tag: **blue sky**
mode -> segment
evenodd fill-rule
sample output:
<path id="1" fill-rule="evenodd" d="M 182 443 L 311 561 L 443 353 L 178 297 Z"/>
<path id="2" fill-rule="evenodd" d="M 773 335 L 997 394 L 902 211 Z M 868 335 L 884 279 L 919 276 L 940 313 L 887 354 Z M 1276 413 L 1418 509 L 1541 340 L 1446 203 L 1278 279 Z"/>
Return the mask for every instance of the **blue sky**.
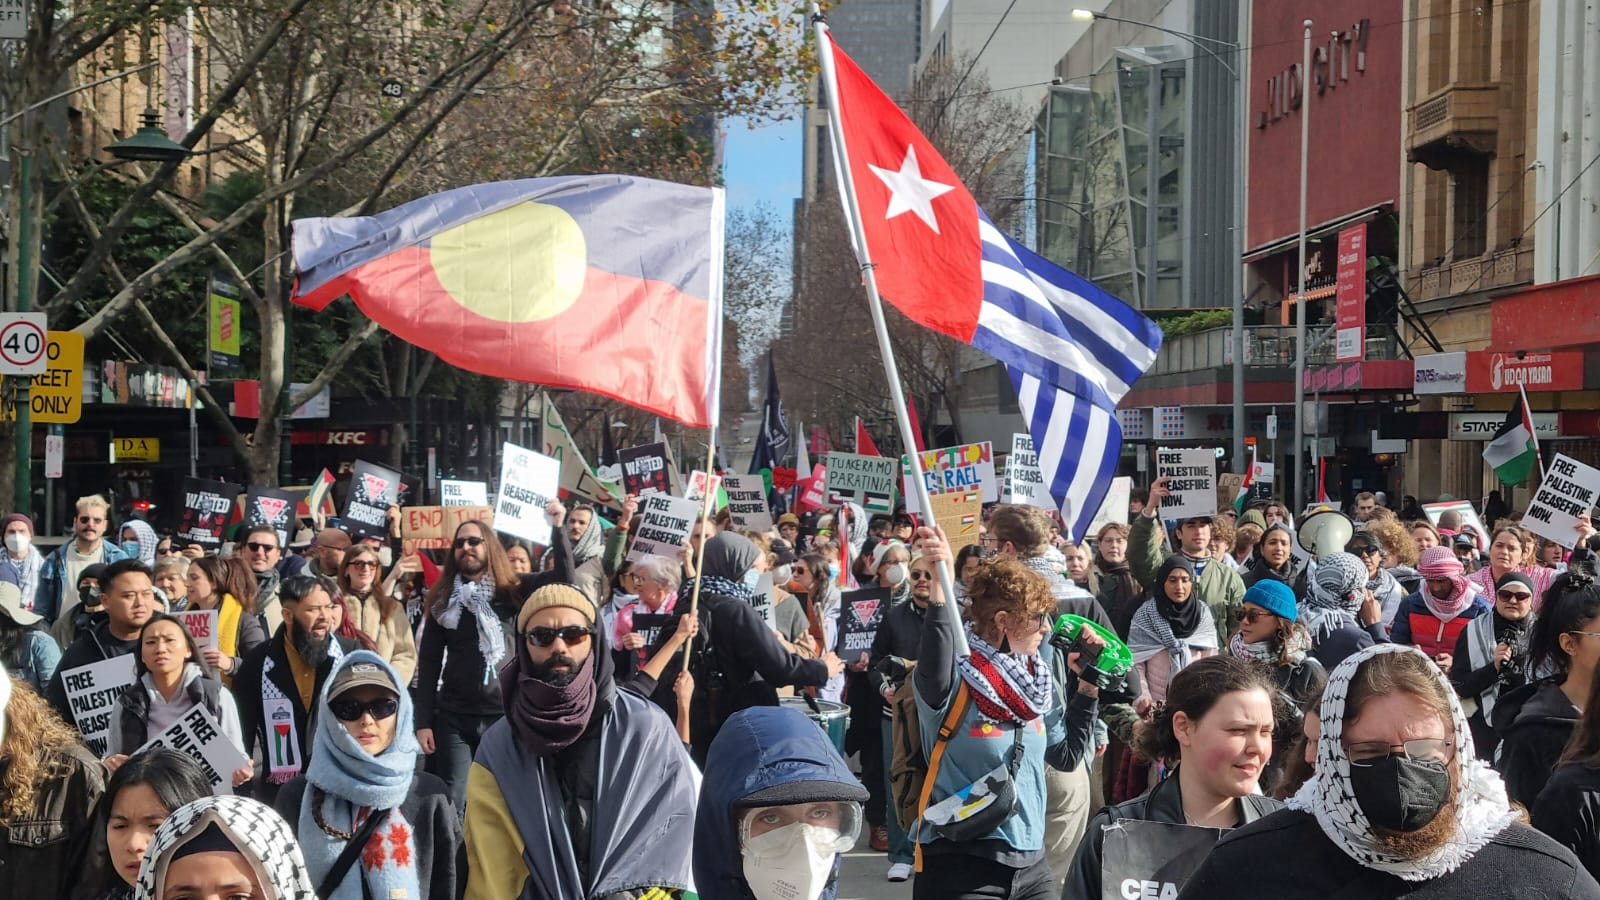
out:
<path id="1" fill-rule="evenodd" d="M 784 223 L 792 222 L 792 202 L 801 193 L 802 131 L 798 116 L 784 121 L 764 124 L 752 130 L 743 118 L 727 119 L 722 126 L 727 136 L 724 151 L 724 175 L 729 209 L 751 207 L 762 202 L 767 203 Z"/>

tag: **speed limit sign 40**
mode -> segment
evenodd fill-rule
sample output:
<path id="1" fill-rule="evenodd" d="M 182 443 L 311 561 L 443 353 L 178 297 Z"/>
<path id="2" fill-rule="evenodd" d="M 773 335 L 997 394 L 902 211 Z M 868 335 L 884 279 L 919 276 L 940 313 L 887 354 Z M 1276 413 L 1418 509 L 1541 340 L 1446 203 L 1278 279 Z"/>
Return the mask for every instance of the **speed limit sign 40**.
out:
<path id="1" fill-rule="evenodd" d="M 2 313 L 0 317 L 0 375 L 38 375 L 46 371 L 48 364 L 46 353 L 48 344 L 47 333 L 47 318 L 45 313 Z"/>

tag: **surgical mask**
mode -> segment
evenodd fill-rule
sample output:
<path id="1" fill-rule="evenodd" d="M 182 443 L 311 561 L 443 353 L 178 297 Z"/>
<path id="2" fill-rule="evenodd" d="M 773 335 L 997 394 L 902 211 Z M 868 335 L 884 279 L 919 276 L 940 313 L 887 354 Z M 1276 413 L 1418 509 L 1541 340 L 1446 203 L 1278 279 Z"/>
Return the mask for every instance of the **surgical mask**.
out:
<path id="1" fill-rule="evenodd" d="M 751 892 L 757 900 L 817 900 L 826 889 L 833 877 L 840 834 L 837 830 L 796 822 L 744 841 L 742 867 L 744 876 Z"/>
<path id="2" fill-rule="evenodd" d="M 754 569 L 752 569 L 744 573 L 742 580 L 743 585 L 749 590 L 754 591 L 759 583 L 762 573 Z"/>
<path id="3" fill-rule="evenodd" d="M 30 546 L 31 540 L 29 535 L 21 533 L 12 533 L 5 536 L 5 544 L 8 550 L 14 554 L 20 555 L 26 552 Z"/>
<path id="4" fill-rule="evenodd" d="M 908 569 L 906 565 L 900 563 L 896 563 L 891 565 L 884 570 L 884 576 L 891 584 L 898 585 L 904 583 L 908 578 Z"/>
<path id="5" fill-rule="evenodd" d="M 1414 760 L 1401 755 L 1391 755 L 1361 766 L 1350 765 L 1351 787 L 1357 802 L 1371 825 L 1397 832 L 1413 832 L 1431 823 L 1449 801 L 1452 788 L 1451 779 L 1446 763 L 1432 759 Z"/>
<path id="6" fill-rule="evenodd" d="M 774 584 L 784 585 L 789 583 L 792 579 L 793 573 L 791 564 L 777 566 L 773 571 Z"/>
<path id="7" fill-rule="evenodd" d="M 139 558 L 141 549 L 140 542 L 136 540 L 124 541 L 119 544 L 120 548 L 125 555 L 130 558 Z"/>

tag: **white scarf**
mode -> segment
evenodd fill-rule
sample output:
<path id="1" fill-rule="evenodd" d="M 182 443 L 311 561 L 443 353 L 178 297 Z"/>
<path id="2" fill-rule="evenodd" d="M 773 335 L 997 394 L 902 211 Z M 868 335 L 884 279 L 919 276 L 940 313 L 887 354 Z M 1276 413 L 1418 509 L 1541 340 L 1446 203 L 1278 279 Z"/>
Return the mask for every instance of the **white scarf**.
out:
<path id="1" fill-rule="evenodd" d="M 463 610 L 471 612 L 477 621 L 479 649 L 485 664 L 485 684 L 496 673 L 506 651 L 500 621 L 491 604 L 494 589 L 488 576 L 476 581 L 465 581 L 457 574 L 447 606 L 437 618 L 440 624 L 451 630 L 457 629 Z"/>
<path id="2" fill-rule="evenodd" d="M 1170 654 L 1173 675 L 1187 667 L 1194 660 L 1194 651 L 1201 649 L 1218 650 L 1218 642 L 1214 620 L 1208 608 L 1202 604 L 1200 608 L 1200 621 L 1193 633 L 1186 638 L 1177 638 L 1170 625 L 1157 610 L 1155 599 L 1148 599 L 1137 609 L 1131 621 L 1128 645 L 1136 664 L 1144 662 L 1164 651 Z M 1200 603 L 1198 597 L 1191 597 L 1188 602 Z"/>
<path id="3" fill-rule="evenodd" d="M 1382 653 L 1422 653 L 1410 645 L 1377 643 L 1352 655 L 1331 672 L 1319 709 L 1322 728 L 1317 750 L 1316 772 L 1287 804 L 1289 808 L 1311 813 L 1331 842 L 1363 867 L 1386 872 L 1407 881 L 1420 882 L 1448 874 L 1461 866 L 1515 820 L 1500 776 L 1477 758 L 1464 712 L 1447 678 L 1435 669 L 1451 704 L 1456 758 L 1461 771 L 1456 798 L 1456 832 L 1448 843 L 1423 857 L 1411 859 L 1392 856 L 1380 850 L 1372 828 L 1355 797 L 1351 784 L 1350 763 L 1342 742 L 1342 728 L 1350 682 L 1362 662 Z"/>

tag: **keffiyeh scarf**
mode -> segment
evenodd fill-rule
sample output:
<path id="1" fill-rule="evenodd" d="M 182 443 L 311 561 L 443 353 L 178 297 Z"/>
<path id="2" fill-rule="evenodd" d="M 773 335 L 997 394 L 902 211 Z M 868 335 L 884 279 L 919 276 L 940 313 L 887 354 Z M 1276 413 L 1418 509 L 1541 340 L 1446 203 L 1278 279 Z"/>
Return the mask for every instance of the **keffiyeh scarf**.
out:
<path id="1" fill-rule="evenodd" d="M 1284 664 L 1285 654 L 1280 651 L 1276 640 L 1249 643 L 1245 642 L 1241 633 L 1235 633 L 1229 643 L 1229 654 L 1238 659 L 1259 662 L 1275 667 Z M 1288 664 L 1298 666 L 1303 662 L 1311 647 L 1309 637 L 1303 628 L 1297 625 L 1293 630 L 1288 644 L 1287 653 Z"/>
<path id="2" fill-rule="evenodd" d="M 684 583 L 678 592 L 678 596 L 693 598 L 696 585 L 698 583 L 701 594 L 715 594 L 732 597 L 743 601 L 748 604 L 753 600 L 753 591 L 741 581 L 736 581 L 719 576 L 705 575 L 697 579 L 690 579 Z"/>
<path id="3" fill-rule="evenodd" d="M 494 588 L 488 577 L 475 581 L 465 581 L 457 574 L 446 608 L 438 618 L 440 625 L 452 630 L 458 628 L 463 611 L 471 612 L 477 621 L 479 649 L 485 664 L 485 685 L 494 674 L 505 655 L 506 650 L 500 621 L 491 604 Z"/>
<path id="4" fill-rule="evenodd" d="M 1330 634 L 1347 625 L 1359 627 L 1355 615 L 1364 599 L 1367 569 L 1364 563 L 1356 555 L 1340 552 L 1326 555 L 1318 561 L 1318 567 L 1309 584 L 1309 589 L 1301 615 L 1301 621 L 1315 644 Z"/>
<path id="5" fill-rule="evenodd" d="M 1470 582 L 1465 576 L 1463 566 L 1450 549 L 1445 547 L 1434 547 L 1424 551 L 1419 562 L 1418 570 L 1425 579 L 1448 579 L 1452 585 L 1451 593 L 1444 599 L 1436 598 L 1425 583 L 1419 595 L 1430 612 L 1444 623 L 1454 619 L 1471 604 L 1475 593 Z"/>
<path id="6" fill-rule="evenodd" d="M 1052 700 L 1052 683 L 1050 670 L 1037 655 L 1021 656 L 1002 651 L 988 644 L 968 625 L 966 629 L 966 637 L 972 653 L 958 663 L 960 675 L 967 685 L 979 713 L 985 721 L 995 724 L 1009 722 L 1020 724 L 1035 720 L 1048 711 Z"/>
<path id="7" fill-rule="evenodd" d="M 597 516 L 593 516 L 588 526 L 572 547 L 573 567 L 578 567 L 592 559 L 601 555 L 604 549 L 604 542 L 603 529 Z"/>
<path id="8" fill-rule="evenodd" d="M 1153 599 L 1144 602 L 1135 613 L 1130 627 L 1128 645 L 1136 664 L 1146 661 L 1162 651 L 1171 655 L 1173 673 L 1179 672 L 1193 661 L 1196 649 L 1218 649 L 1217 636 L 1213 618 L 1208 608 L 1194 596 L 1186 602 L 1197 604 L 1200 614 L 1200 620 L 1193 633 L 1184 639 L 1175 635 L 1170 624 L 1157 610 L 1157 601 Z"/>
<path id="9" fill-rule="evenodd" d="M 1350 764 L 1341 739 L 1350 684 L 1361 664 L 1382 653 L 1422 653 L 1410 645 L 1379 643 L 1353 654 L 1332 671 L 1319 708 L 1322 730 L 1318 743 L 1315 773 L 1287 804 L 1289 808 L 1311 813 L 1331 842 L 1363 867 L 1388 873 L 1409 882 L 1423 882 L 1455 871 L 1515 820 L 1500 776 L 1477 758 L 1466 718 L 1454 691 L 1443 673 L 1430 666 L 1442 683 L 1452 711 L 1456 764 L 1461 768 L 1456 798 L 1456 832 L 1447 844 L 1422 857 L 1409 859 L 1392 856 L 1380 849 L 1370 824 L 1356 799 L 1351 783 Z"/>

